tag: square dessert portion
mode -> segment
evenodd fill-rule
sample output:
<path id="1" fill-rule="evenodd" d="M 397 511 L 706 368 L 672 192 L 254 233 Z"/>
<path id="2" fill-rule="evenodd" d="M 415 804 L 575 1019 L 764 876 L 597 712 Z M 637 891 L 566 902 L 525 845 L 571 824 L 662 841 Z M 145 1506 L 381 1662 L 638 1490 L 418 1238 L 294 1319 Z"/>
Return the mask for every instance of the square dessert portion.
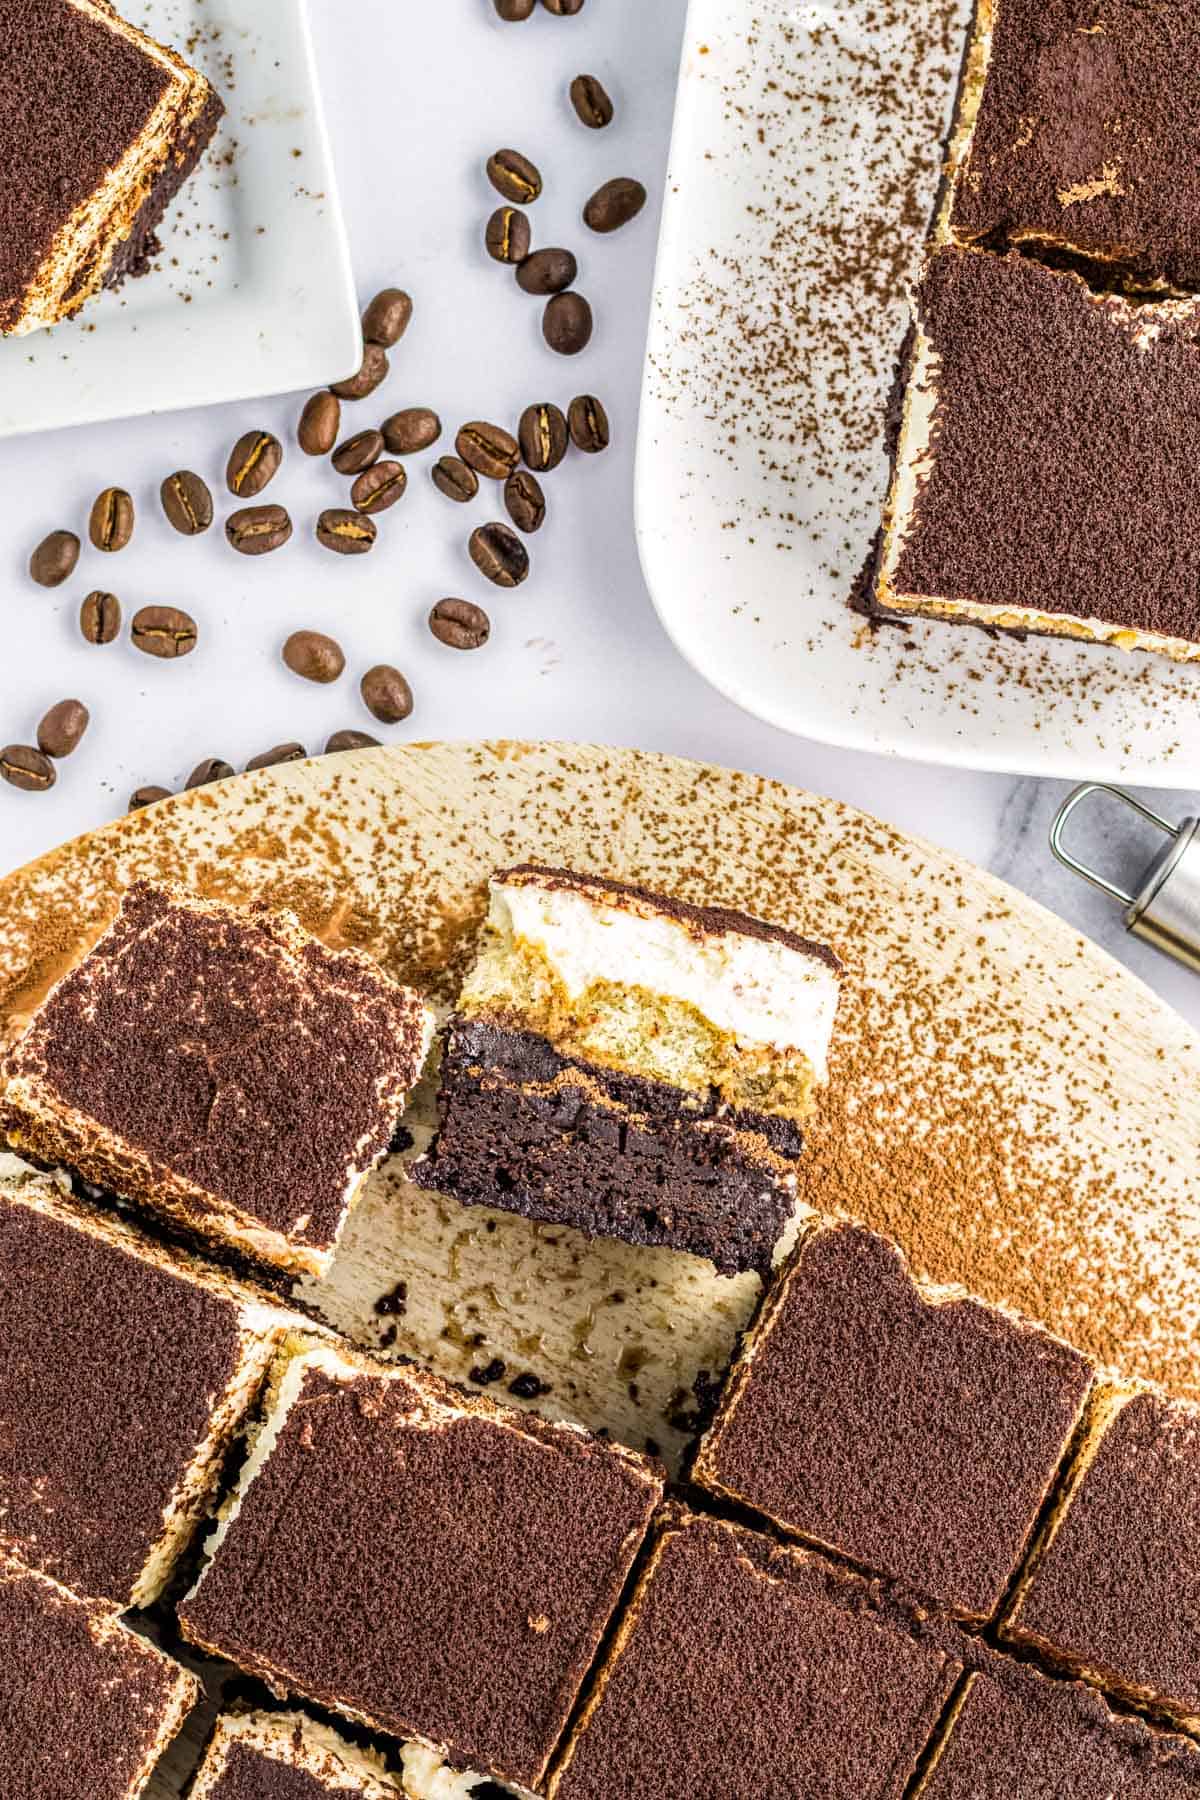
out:
<path id="1" fill-rule="evenodd" d="M 1096 1400 L 1067 1480 L 1019 1585 L 1003 1629 L 1008 1640 L 1037 1649 L 1052 1662 L 1092 1678 L 1130 1700 L 1147 1705 L 1192 1730 L 1200 1730 L 1200 1406 L 1137 1389 L 1110 1389 Z"/>
<path id="2" fill-rule="evenodd" d="M 10 1157 L 0 1157 L 0 1545 L 74 1589 L 122 1606 L 151 1604 L 161 1593 L 211 1502 L 225 1454 L 243 1417 L 257 1397 L 270 1360 L 294 1318 L 199 1263 L 156 1247 L 127 1225 L 78 1206 L 51 1179 L 35 1175 Z"/>
<path id="3" fill-rule="evenodd" d="M 0 1552 L 0 1788 L 5 1800 L 136 1800 L 144 1791 L 160 1757 L 177 1734 L 201 1691 L 193 1676 L 147 1641 L 121 1624 L 110 1607 L 77 1598 L 48 1578 L 32 1573 Z"/>
<path id="4" fill-rule="evenodd" d="M 983 1622 L 995 1613 L 1028 1545 L 1090 1391 L 1093 1371 L 1085 1358 L 1044 1331 L 955 1291 L 915 1283 L 894 1246 L 871 1232 L 844 1223 L 813 1227 L 803 1238 L 743 1347 L 695 1464 L 696 1481 L 769 1517 L 780 1527 L 935 1600 L 961 1617 Z"/>
<path id="5" fill-rule="evenodd" d="M 407 1094 L 421 1071 L 432 1031 L 432 1016 L 418 995 L 394 983 L 363 952 L 329 950 L 291 917 L 257 905 L 246 911 L 140 882 L 127 892 L 116 920 L 84 960 L 55 986 L 0 1070 L 0 1134 L 43 1161 L 62 1163 L 164 1216 L 170 1223 L 287 1270 L 320 1274 L 327 1268 L 361 1182 L 389 1148 Z"/>
<path id="6" fill-rule="evenodd" d="M 1200 661 L 1200 535 L 1191 528 L 1200 506 L 1200 462 L 1195 455 L 1195 421 L 1200 409 L 1200 300 L 1138 305 L 1092 292 L 1078 276 L 1038 265 L 1026 258 L 944 247 L 932 254 L 919 285 L 900 430 L 872 608 L 882 617 L 931 619 L 1158 652 L 1181 661 Z"/>
<path id="7" fill-rule="evenodd" d="M 331 1729 L 295 1713 L 247 1713 L 220 1716 L 193 1784 L 188 1790 L 188 1800 L 328 1800 L 329 1796 L 357 1796 L 361 1800 L 401 1800 L 401 1788 L 387 1774 L 382 1760 L 347 1742 Z"/>
<path id="8" fill-rule="evenodd" d="M 0 335 L 19 335 L 72 315 L 90 296 L 139 268 L 168 204 L 194 169 L 217 125 L 224 107 L 205 77 L 117 14 L 107 0 L 0 0 Z"/>
<path id="9" fill-rule="evenodd" d="M 437 1136 L 415 1179 L 470 1205 L 484 1204 L 634 1244 L 665 1245 L 710 1259 L 721 1272 L 766 1271 L 795 1209 L 795 1160 L 801 1149 L 801 1126 L 824 1079 L 839 993 L 840 963 L 828 948 L 726 908 L 694 906 L 607 878 L 525 865 L 495 876 L 479 955 L 462 991 L 443 1057 Z"/>
<path id="10" fill-rule="evenodd" d="M 465 1395 L 416 1367 L 386 1370 L 333 1348 L 298 1346 L 276 1373 L 273 1401 L 203 1575 L 179 1612 L 186 1637 L 269 1682 L 399 1738 L 412 1738 L 503 1780 L 534 1787 L 545 1772 L 663 1488 L 660 1474 L 646 1459 L 568 1426 L 555 1426 Z"/>
<path id="11" fill-rule="evenodd" d="M 901 1800 L 959 1671 L 954 1657 L 875 1604 L 868 1583 L 805 1552 L 785 1550 L 765 1537 L 722 1522 L 682 1514 L 668 1519 L 548 1787 L 555 1800 L 664 1800 L 664 1796 L 738 1796 L 738 1800 L 820 1795 L 823 1800 Z"/>

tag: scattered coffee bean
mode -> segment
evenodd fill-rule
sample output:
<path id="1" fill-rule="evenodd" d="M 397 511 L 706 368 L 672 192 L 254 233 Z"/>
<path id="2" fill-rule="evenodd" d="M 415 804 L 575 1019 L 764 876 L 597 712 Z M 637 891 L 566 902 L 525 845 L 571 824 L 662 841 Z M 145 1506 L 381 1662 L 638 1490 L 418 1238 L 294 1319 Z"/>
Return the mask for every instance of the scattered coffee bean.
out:
<path id="1" fill-rule="evenodd" d="M 332 458 L 333 467 L 342 475 L 356 475 L 369 468 L 380 459 L 383 449 L 383 435 L 376 429 L 369 429 L 358 433 L 343 442 L 334 452 Z"/>
<path id="2" fill-rule="evenodd" d="M 506 22 L 521 22 L 531 17 L 535 9 L 536 0 L 494 0 L 495 9 L 500 19 Z"/>
<path id="3" fill-rule="evenodd" d="M 148 784 L 135 789 L 130 795 L 128 806 L 130 811 L 139 810 L 171 796 L 171 790 L 158 785 Z"/>
<path id="4" fill-rule="evenodd" d="M 102 552 L 115 553 L 126 547 L 132 538 L 134 527 L 134 505 L 130 494 L 125 490 L 114 487 L 103 489 L 94 501 L 89 518 L 89 538 L 94 547 Z"/>
<path id="5" fill-rule="evenodd" d="M 191 773 L 185 784 L 185 791 L 193 789 L 232 777 L 236 773 L 229 763 L 217 757 L 210 757 L 201 761 Z"/>
<path id="6" fill-rule="evenodd" d="M 185 656 L 195 650 L 198 634 L 196 623 L 186 612 L 172 607 L 148 606 L 138 610 L 131 623 L 131 638 L 134 645 L 147 654 L 163 659 L 173 659 Z"/>
<path id="7" fill-rule="evenodd" d="M 595 232 L 608 234 L 622 227 L 639 214 L 645 204 L 647 196 L 646 189 L 639 181 L 629 178 L 616 178 L 604 184 L 588 199 L 583 210 L 583 221 Z"/>
<path id="8" fill-rule="evenodd" d="M 549 472 L 559 465 L 565 455 L 569 440 L 567 421 L 560 408 L 552 403 L 540 403 L 526 407 L 521 416 L 518 433 L 522 454 L 528 467 L 538 472 Z"/>
<path id="9" fill-rule="evenodd" d="M 515 207 L 503 206 L 492 213 L 485 229 L 485 246 L 490 256 L 498 262 L 511 264 L 519 263 L 528 255 L 531 244 L 531 229 L 527 215 Z"/>
<path id="10" fill-rule="evenodd" d="M 44 791 L 54 786 L 57 777 L 55 769 L 49 758 L 36 748 L 24 745 L 9 745 L 0 751 L 0 776 L 14 787 L 31 792 Z"/>
<path id="11" fill-rule="evenodd" d="M 165 516 L 174 529 L 185 536 L 199 535 L 208 530 L 213 522 L 214 511 L 212 494 L 204 480 L 192 471 L 180 470 L 168 476 L 160 486 L 160 499 Z"/>
<path id="12" fill-rule="evenodd" d="M 35 549 L 30 558 L 29 569 L 32 579 L 40 585 L 50 588 L 59 586 L 73 573 L 78 561 L 81 546 L 79 538 L 73 533 L 65 530 L 57 530 L 50 533 Z"/>
<path id="13" fill-rule="evenodd" d="M 364 347 L 364 355 L 360 367 L 352 376 L 331 385 L 331 392 L 340 399 L 351 401 L 360 400 L 370 395 L 385 379 L 389 371 L 389 361 L 386 351 L 381 345 L 367 342 Z"/>
<path id="14" fill-rule="evenodd" d="M 477 473 L 458 457 L 446 455 L 440 458 L 434 465 L 431 471 L 432 480 L 440 492 L 448 498 L 460 502 L 468 502 L 478 494 L 479 484 Z"/>
<path id="15" fill-rule="evenodd" d="M 531 253 L 517 267 L 515 279 L 524 292 L 538 296 L 556 294 L 570 287 L 576 278 L 578 270 L 577 260 L 571 251 L 561 248 L 546 248 Z"/>
<path id="16" fill-rule="evenodd" d="M 585 0 L 542 0 L 543 5 L 547 11 L 557 16 L 574 16 L 581 12 Z"/>
<path id="17" fill-rule="evenodd" d="M 456 438 L 456 449 L 460 458 L 478 473 L 488 479 L 503 480 L 516 467 L 520 454 L 518 442 L 506 429 L 485 421 L 471 421 L 461 427 Z"/>
<path id="18" fill-rule="evenodd" d="M 378 747 L 381 741 L 368 734 L 354 729 L 345 729 L 333 733 L 326 742 L 325 753 L 329 754 L 371 747 Z"/>
<path id="19" fill-rule="evenodd" d="M 504 493 L 506 507 L 513 522 L 523 533 L 530 534 L 540 529 L 544 521 L 546 508 L 543 490 L 535 475 L 524 468 L 511 473 L 505 484 Z"/>
<path id="20" fill-rule="evenodd" d="M 582 395 L 572 399 L 568 411 L 570 438 L 578 450 L 594 455 L 607 448 L 610 441 L 609 422 L 605 408 L 598 399 L 590 395 Z"/>
<path id="21" fill-rule="evenodd" d="M 409 717 L 413 709 L 413 696 L 408 682 L 398 669 L 388 665 L 376 665 L 366 672 L 360 683 L 360 692 L 365 705 L 375 718 L 386 724 L 398 723 Z"/>
<path id="22" fill-rule="evenodd" d="M 279 440 L 271 433 L 264 431 L 248 431 L 236 443 L 230 456 L 226 471 L 227 487 L 235 497 L 253 498 L 262 492 L 274 477 L 281 465 L 283 453 Z"/>
<path id="23" fill-rule="evenodd" d="M 297 439 L 302 451 L 311 456 L 329 455 L 337 441 L 341 420 L 341 405 L 337 396 L 329 390 L 322 390 L 310 396 L 304 406 L 297 429 Z"/>
<path id="24" fill-rule="evenodd" d="M 608 126 L 613 119 L 614 111 L 612 100 L 601 82 L 593 75 L 581 74 L 573 79 L 570 86 L 570 98 L 575 111 L 582 124 L 592 129 L 600 129 Z"/>
<path id="25" fill-rule="evenodd" d="M 327 509 L 320 514 L 316 524 L 316 539 L 324 547 L 341 555 L 357 555 L 367 553 L 376 542 L 377 530 L 372 520 L 356 510 L 344 509 Z"/>
<path id="26" fill-rule="evenodd" d="M 510 527 L 498 522 L 493 522 L 476 528 L 469 541 L 469 553 L 476 566 L 485 577 L 499 587 L 510 589 L 519 586 L 529 574 L 529 558 L 525 547 Z"/>
<path id="27" fill-rule="evenodd" d="M 97 645 L 111 643 L 119 634 L 121 623 L 121 608 L 117 597 L 110 593 L 97 590 L 88 594 L 81 605 L 79 622 L 82 635 L 90 643 Z"/>
<path id="28" fill-rule="evenodd" d="M 304 679 L 322 684 L 328 684 L 337 680 L 344 671 L 345 661 L 344 653 L 336 641 L 327 635 L 311 630 L 301 630 L 290 634 L 283 647 L 282 660 L 291 671 Z"/>
<path id="29" fill-rule="evenodd" d="M 442 428 L 440 418 L 432 409 L 424 407 L 410 407 L 397 412 L 385 419 L 381 428 L 386 448 L 393 455 L 416 454 L 430 447 L 440 437 Z"/>
<path id="30" fill-rule="evenodd" d="M 447 598 L 436 603 L 429 615 L 430 630 L 441 643 L 457 650 L 471 650 L 486 644 L 490 634 L 490 619 L 484 609 L 463 599 Z"/>
<path id="31" fill-rule="evenodd" d="M 246 555 L 256 556 L 269 553 L 285 545 L 292 535 L 292 523 L 286 509 L 282 505 L 268 503 L 260 506 L 241 509 L 228 518 L 225 525 L 226 537 L 233 548 Z"/>
<path id="32" fill-rule="evenodd" d="M 383 290 L 374 297 L 363 314 L 362 327 L 365 342 L 387 348 L 393 347 L 404 335 L 412 318 L 413 302 L 407 292 L 396 287 Z"/>
<path id="33" fill-rule="evenodd" d="M 308 754 L 303 744 L 295 741 L 281 744 L 250 759 L 246 765 L 246 771 L 250 772 L 305 759 Z"/>
<path id="34" fill-rule="evenodd" d="M 547 303 L 543 318 L 543 335 L 549 347 L 560 354 L 573 355 L 583 350 L 591 339 L 593 327 L 593 317 L 590 305 L 582 295 L 573 290 L 555 295 Z"/>
<path id="35" fill-rule="evenodd" d="M 351 499 L 354 507 L 361 513 L 376 514 L 387 510 L 401 499 L 406 490 L 408 476 L 402 465 L 394 461 L 380 461 L 359 475 L 351 490 Z"/>
<path id="36" fill-rule="evenodd" d="M 495 189 L 506 199 L 519 205 L 529 204 L 537 199 L 542 191 L 542 178 L 536 166 L 518 151 L 506 148 L 496 151 L 488 160 L 486 167 L 489 180 Z"/>
<path id="37" fill-rule="evenodd" d="M 47 756 L 58 759 L 69 756 L 77 747 L 88 727 L 90 715 L 86 706 L 77 699 L 64 699 L 50 708 L 39 723 L 37 730 L 37 746 Z"/>

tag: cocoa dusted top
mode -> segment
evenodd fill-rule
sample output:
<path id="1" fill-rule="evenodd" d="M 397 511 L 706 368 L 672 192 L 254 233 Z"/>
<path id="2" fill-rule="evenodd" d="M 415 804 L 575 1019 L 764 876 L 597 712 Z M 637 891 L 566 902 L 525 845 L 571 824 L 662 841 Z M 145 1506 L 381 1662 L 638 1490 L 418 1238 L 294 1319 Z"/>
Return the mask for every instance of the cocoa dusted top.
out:
<path id="1" fill-rule="evenodd" d="M 211 1790 L 211 1800 L 328 1800 L 334 1788 L 308 1771 L 259 1754 L 246 1745 L 235 1742 L 230 1746 L 225 1766 L 216 1784 Z"/>

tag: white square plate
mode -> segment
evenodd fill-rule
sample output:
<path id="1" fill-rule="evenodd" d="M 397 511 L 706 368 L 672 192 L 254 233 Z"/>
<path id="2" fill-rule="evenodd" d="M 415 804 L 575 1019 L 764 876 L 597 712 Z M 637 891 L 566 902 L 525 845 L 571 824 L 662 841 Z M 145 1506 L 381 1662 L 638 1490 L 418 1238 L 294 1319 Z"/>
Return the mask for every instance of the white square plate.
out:
<path id="1" fill-rule="evenodd" d="M 641 560 L 662 621 L 683 655 L 716 687 L 752 713 L 788 730 L 834 744 L 950 764 L 1066 778 L 1094 777 L 1191 788 L 1200 780 L 1200 667 L 1041 640 L 993 639 L 975 630 L 927 624 L 871 630 L 844 605 L 877 526 L 887 475 L 882 423 L 908 311 L 907 290 L 931 214 L 970 9 L 969 0 L 882 7 L 874 0 L 691 0 L 683 54 L 643 393 L 636 491 Z"/>
<path id="2" fill-rule="evenodd" d="M 280 392 L 340 379 L 356 367 L 361 354 L 356 298 L 317 86 L 304 0 L 121 0 L 119 11 L 157 38 L 181 50 L 208 75 L 226 103 L 226 114 L 200 166 L 169 209 L 159 233 L 163 248 L 151 272 L 97 298 L 68 323 L 23 338 L 0 340 L 0 436 Z"/>

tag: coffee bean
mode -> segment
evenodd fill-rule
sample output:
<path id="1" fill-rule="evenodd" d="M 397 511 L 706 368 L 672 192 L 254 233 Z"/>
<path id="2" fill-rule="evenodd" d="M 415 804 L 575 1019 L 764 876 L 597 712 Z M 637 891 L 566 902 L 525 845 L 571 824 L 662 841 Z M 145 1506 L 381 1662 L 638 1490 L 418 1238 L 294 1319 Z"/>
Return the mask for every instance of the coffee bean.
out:
<path id="1" fill-rule="evenodd" d="M 226 472 L 227 486 L 235 497 L 253 498 L 262 492 L 274 477 L 282 463 L 282 446 L 274 435 L 265 431 L 248 431 L 238 440 L 230 456 Z"/>
<path id="2" fill-rule="evenodd" d="M 498 586 L 509 589 L 517 587 L 525 580 L 529 572 L 529 558 L 526 549 L 514 532 L 506 525 L 496 522 L 476 528 L 469 541 L 469 552 L 475 565 L 484 576 Z"/>
<path id="3" fill-rule="evenodd" d="M 432 409 L 424 407 L 409 407 L 395 413 L 384 420 L 381 429 L 386 448 L 393 455 L 406 455 L 418 453 L 430 447 L 440 437 L 442 429 L 440 418 Z"/>
<path id="4" fill-rule="evenodd" d="M 184 535 L 200 535 L 212 526 L 214 513 L 213 499 L 207 484 L 195 472 L 180 470 L 168 476 L 161 484 L 160 499 L 165 516 L 174 529 Z"/>
<path id="5" fill-rule="evenodd" d="M 447 455 L 440 458 L 434 465 L 431 471 L 432 480 L 440 492 L 448 498 L 460 502 L 469 502 L 477 495 L 479 487 L 478 475 L 460 457 Z"/>
<path id="6" fill-rule="evenodd" d="M 308 753 L 303 745 L 293 741 L 276 746 L 251 758 L 246 765 L 246 772 L 259 770 L 305 759 Z"/>
<path id="7" fill-rule="evenodd" d="M 516 271 L 516 281 L 523 291 L 537 297 L 558 293 L 570 287 L 576 278 L 578 270 L 577 260 L 571 251 L 560 248 L 546 248 L 532 253 L 521 262 Z"/>
<path id="8" fill-rule="evenodd" d="M 536 0 L 494 0 L 495 9 L 500 19 L 506 22 L 521 22 L 531 17 L 535 9 Z"/>
<path id="9" fill-rule="evenodd" d="M 542 178 L 536 166 L 518 151 L 506 148 L 496 151 L 488 160 L 486 167 L 489 180 L 495 189 L 507 200 L 522 205 L 535 201 L 542 192 Z"/>
<path id="10" fill-rule="evenodd" d="M 529 534 L 541 529 L 545 516 L 545 496 L 536 476 L 523 468 L 510 475 L 505 483 L 504 494 L 506 507 L 513 522 L 522 532 Z"/>
<path id="11" fill-rule="evenodd" d="M 542 0 L 543 5 L 547 11 L 557 16 L 574 16 L 581 12 L 585 0 Z"/>
<path id="12" fill-rule="evenodd" d="M 327 509 L 320 514 L 316 524 L 316 539 L 323 547 L 342 555 L 357 555 L 367 553 L 376 542 L 377 530 L 372 520 L 354 509 Z"/>
<path id="13" fill-rule="evenodd" d="M 335 445 L 340 430 L 341 406 L 338 397 L 329 390 L 322 390 L 310 396 L 304 406 L 297 429 L 297 440 L 302 450 L 310 456 L 328 455 Z"/>
<path id="14" fill-rule="evenodd" d="M 377 665 L 367 671 L 360 682 L 360 691 L 365 705 L 375 718 L 386 724 L 397 724 L 411 715 L 413 708 L 413 696 L 408 682 L 400 671 L 389 665 Z"/>
<path id="15" fill-rule="evenodd" d="M 74 572 L 80 552 L 80 540 L 74 533 L 64 530 L 57 530 L 50 533 L 35 549 L 30 558 L 29 569 L 32 579 L 40 585 L 50 588 L 59 586 Z"/>
<path id="16" fill-rule="evenodd" d="M 587 201 L 583 210 L 583 220 L 593 231 L 604 234 L 610 233 L 625 225 L 638 215 L 645 204 L 647 196 L 645 187 L 639 181 L 629 178 L 615 178 L 601 186 Z"/>
<path id="17" fill-rule="evenodd" d="M 134 645 L 145 653 L 163 659 L 175 659 L 191 653 L 196 647 L 198 632 L 195 621 L 184 611 L 172 607 L 148 606 L 141 609 L 135 614 L 131 624 L 131 638 Z"/>
<path id="18" fill-rule="evenodd" d="M 282 505 L 268 503 L 260 506 L 241 509 L 230 516 L 225 523 L 226 537 L 233 548 L 246 555 L 256 556 L 269 553 L 285 545 L 292 535 L 292 523 L 286 509 Z"/>
<path id="19" fill-rule="evenodd" d="M 379 430 L 369 429 L 358 433 L 343 442 L 334 452 L 332 458 L 333 467 L 342 475 L 356 475 L 369 468 L 380 459 L 383 449 L 383 438 Z"/>
<path id="20" fill-rule="evenodd" d="M 498 262 L 512 264 L 521 262 L 529 253 L 531 242 L 531 229 L 527 215 L 515 207 L 503 206 L 492 213 L 485 229 L 485 246 L 490 256 Z"/>
<path id="21" fill-rule="evenodd" d="M 158 785 L 147 784 L 133 791 L 130 796 L 128 806 L 130 811 L 139 810 L 171 796 L 171 790 Z"/>
<path id="22" fill-rule="evenodd" d="M 229 763 L 217 757 L 210 757 L 201 761 L 191 773 L 185 784 L 185 791 L 193 789 L 232 777 L 236 773 Z"/>
<path id="23" fill-rule="evenodd" d="M 68 756 L 76 749 L 88 727 L 90 715 L 86 706 L 77 699 L 65 699 L 52 706 L 43 717 L 37 728 L 37 741 L 39 749 L 47 756 L 58 759 Z"/>
<path id="24" fill-rule="evenodd" d="M 290 634 L 283 647 L 282 660 L 291 671 L 304 679 L 321 684 L 331 684 L 340 677 L 345 667 L 344 653 L 336 641 L 327 635 L 311 630 L 301 630 Z"/>
<path id="25" fill-rule="evenodd" d="M 379 747 L 380 741 L 369 734 L 351 729 L 345 729 L 333 733 L 326 742 L 325 753 L 329 754 L 371 747 Z"/>
<path id="26" fill-rule="evenodd" d="M 552 296 L 547 303 L 543 317 L 543 335 L 549 347 L 560 354 L 573 355 L 583 350 L 590 340 L 593 328 L 592 310 L 586 299 L 574 290 Z"/>
<path id="27" fill-rule="evenodd" d="M 365 342 L 387 348 L 393 347 L 404 335 L 412 318 L 413 302 L 406 291 L 396 288 L 387 288 L 378 293 L 367 306 L 362 319 L 362 329 Z"/>
<path id="28" fill-rule="evenodd" d="M 578 450 L 591 454 L 597 453 L 608 447 L 610 440 L 609 422 L 605 409 L 600 401 L 591 395 L 582 395 L 572 399 L 568 411 L 570 438 Z"/>
<path id="29" fill-rule="evenodd" d="M 110 486 L 100 493 L 93 504 L 89 520 L 89 537 L 95 549 L 108 553 L 118 552 L 127 546 L 133 536 L 134 522 L 134 505 L 128 491 Z"/>
<path id="30" fill-rule="evenodd" d="M 361 513 L 374 514 L 386 511 L 398 501 L 406 491 L 407 475 L 402 465 L 394 461 L 380 461 L 359 475 L 351 490 L 351 499 L 354 506 Z"/>
<path id="31" fill-rule="evenodd" d="M 30 792 L 41 792 L 53 787 L 57 778 L 55 768 L 49 758 L 35 747 L 22 745 L 9 745 L 0 751 L 0 777 L 15 787 Z"/>
<path id="32" fill-rule="evenodd" d="M 119 634 L 121 622 L 121 607 L 116 595 L 97 590 L 87 595 L 81 605 L 79 622 L 82 635 L 90 644 L 110 644 Z"/>
<path id="33" fill-rule="evenodd" d="M 461 427 L 456 438 L 456 449 L 460 458 L 478 473 L 489 479 L 502 480 L 516 467 L 520 454 L 518 441 L 505 429 L 485 421 L 471 421 Z"/>
<path id="34" fill-rule="evenodd" d="M 592 129 L 601 129 L 610 124 L 614 115 L 613 103 L 602 83 L 593 75 L 581 74 L 574 78 L 570 86 L 570 98 L 575 111 L 582 124 Z"/>
<path id="35" fill-rule="evenodd" d="M 389 361 L 386 351 L 381 345 L 368 342 L 364 346 L 363 360 L 358 370 L 348 378 L 331 385 L 331 392 L 340 399 L 351 401 L 360 400 L 370 395 L 385 379 L 389 371 Z"/>
<path id="36" fill-rule="evenodd" d="M 565 455 L 569 439 L 567 421 L 560 408 L 552 403 L 540 403 L 526 407 L 521 416 L 518 433 L 522 454 L 527 465 L 537 472 L 551 471 L 560 464 Z"/>
<path id="37" fill-rule="evenodd" d="M 479 648 L 487 642 L 490 634 L 490 621 L 486 612 L 479 606 L 461 599 L 447 598 L 436 603 L 429 615 L 430 630 L 441 643 L 458 650 L 469 650 Z"/>

